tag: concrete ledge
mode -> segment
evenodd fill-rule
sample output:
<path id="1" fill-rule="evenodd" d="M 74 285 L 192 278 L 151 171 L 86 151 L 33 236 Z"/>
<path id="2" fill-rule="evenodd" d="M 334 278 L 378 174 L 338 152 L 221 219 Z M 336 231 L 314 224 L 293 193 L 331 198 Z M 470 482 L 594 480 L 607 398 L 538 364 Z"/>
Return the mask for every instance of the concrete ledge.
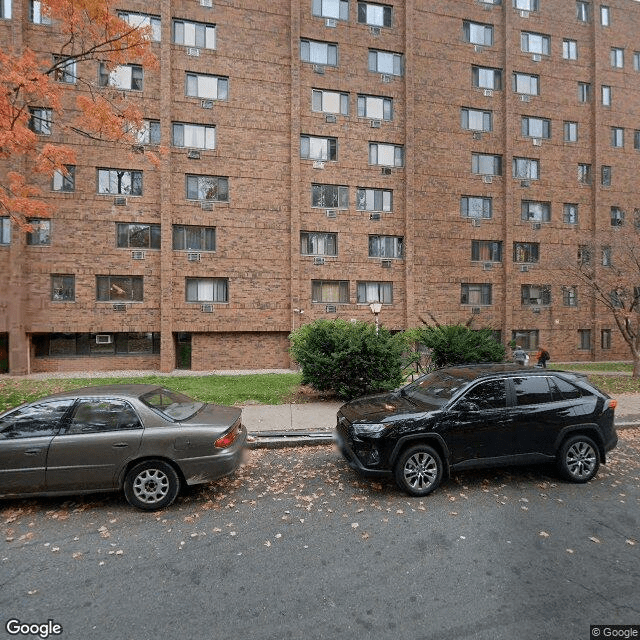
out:
<path id="1" fill-rule="evenodd" d="M 246 446 L 250 449 L 279 448 L 305 446 L 315 446 L 331 444 L 333 441 L 333 433 L 328 431 L 326 432 L 306 432 L 300 431 L 278 432 L 273 431 L 261 433 L 252 433 L 248 435 Z"/>

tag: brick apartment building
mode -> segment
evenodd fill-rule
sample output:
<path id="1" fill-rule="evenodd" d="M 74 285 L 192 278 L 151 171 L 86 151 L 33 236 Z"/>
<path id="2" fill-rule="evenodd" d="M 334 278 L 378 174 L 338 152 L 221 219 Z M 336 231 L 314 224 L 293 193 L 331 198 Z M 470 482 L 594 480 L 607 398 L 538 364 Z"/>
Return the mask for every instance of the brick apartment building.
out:
<path id="1" fill-rule="evenodd" d="M 474 327 L 486 326 L 532 350 L 543 343 L 556 360 L 614 359 L 627 356 L 612 319 L 570 280 L 562 285 L 562 271 L 551 257 L 562 247 L 573 257 L 586 242 L 606 246 L 611 236 L 631 228 L 640 193 L 636 178 L 640 144 L 640 3 L 630 0 L 606 0 L 607 5 L 579 0 L 467 0 L 359 2 L 355 0 L 122 0 L 124 18 L 152 25 L 159 69 L 128 65 L 109 75 L 94 61 L 81 70 L 122 91 L 142 107 L 149 124 L 140 145 L 166 145 L 168 153 L 157 170 L 143 155 L 120 154 L 110 144 L 77 144 L 73 174 L 41 184 L 56 211 L 27 234 L 0 218 L 0 366 L 14 374 L 41 371 L 128 368 L 277 368 L 290 366 L 287 335 L 303 322 L 335 317 L 373 321 L 369 302 L 382 301 L 381 324 L 394 330 L 418 325 L 431 313 L 441 322 L 463 322 L 474 316 Z M 54 52 L 57 30 L 42 17 L 37 0 L 1 0 L 0 38 L 6 46 Z M 35 120 L 44 140 L 66 141 L 40 109 Z M 57 78 L 76 92 L 73 69 Z"/>

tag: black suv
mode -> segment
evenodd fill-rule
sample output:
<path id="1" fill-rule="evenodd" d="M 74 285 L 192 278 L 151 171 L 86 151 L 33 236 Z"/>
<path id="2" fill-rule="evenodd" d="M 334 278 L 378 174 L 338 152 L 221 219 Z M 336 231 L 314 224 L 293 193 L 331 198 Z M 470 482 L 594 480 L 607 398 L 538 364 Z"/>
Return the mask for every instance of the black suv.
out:
<path id="1" fill-rule="evenodd" d="M 617 445 L 617 436 L 614 426 L 614 409 L 617 402 L 589 383 L 584 376 L 568 372 L 526 368 L 510 364 L 464 365 L 437 370 L 422 377 L 395 392 L 365 397 L 347 403 L 338 410 L 336 439 L 339 448 L 352 467 L 365 475 L 393 475 L 399 487 L 415 496 L 425 496 L 437 487 L 443 475 L 455 470 L 504 465 L 526 464 L 555 461 L 561 475 L 567 480 L 580 483 L 588 481 L 595 476 L 601 463 L 605 464 L 605 454 Z"/>

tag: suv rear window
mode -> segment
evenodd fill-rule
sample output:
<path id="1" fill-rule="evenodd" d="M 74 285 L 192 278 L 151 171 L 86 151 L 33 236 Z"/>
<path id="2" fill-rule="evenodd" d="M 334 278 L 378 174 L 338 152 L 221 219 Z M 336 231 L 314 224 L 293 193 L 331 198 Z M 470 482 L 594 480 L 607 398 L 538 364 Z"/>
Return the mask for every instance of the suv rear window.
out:
<path id="1" fill-rule="evenodd" d="M 518 406 L 540 404 L 552 402 L 552 397 L 547 376 L 531 376 L 529 377 L 523 377 L 513 378 L 516 394 Z"/>
<path id="2" fill-rule="evenodd" d="M 553 380 L 557 386 L 561 394 L 561 397 L 566 400 L 571 399 L 576 399 L 581 397 L 584 395 L 590 395 L 589 393 L 579 388 L 567 381 L 561 378 L 554 376 Z"/>

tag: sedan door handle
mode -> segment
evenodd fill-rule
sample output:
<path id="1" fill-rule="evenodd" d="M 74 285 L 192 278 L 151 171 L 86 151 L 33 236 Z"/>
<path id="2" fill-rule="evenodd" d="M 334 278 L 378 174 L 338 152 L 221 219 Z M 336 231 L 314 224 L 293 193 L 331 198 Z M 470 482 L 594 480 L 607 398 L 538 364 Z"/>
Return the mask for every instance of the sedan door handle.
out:
<path id="1" fill-rule="evenodd" d="M 24 451 L 25 455 L 35 455 L 39 453 L 40 453 L 41 449 L 39 448 L 35 448 L 37 449 L 32 449 L 26 450 Z"/>
<path id="2" fill-rule="evenodd" d="M 118 442 L 120 443 L 116 443 L 112 444 L 112 447 L 115 448 L 123 448 L 128 447 L 128 443 L 124 442 Z"/>

